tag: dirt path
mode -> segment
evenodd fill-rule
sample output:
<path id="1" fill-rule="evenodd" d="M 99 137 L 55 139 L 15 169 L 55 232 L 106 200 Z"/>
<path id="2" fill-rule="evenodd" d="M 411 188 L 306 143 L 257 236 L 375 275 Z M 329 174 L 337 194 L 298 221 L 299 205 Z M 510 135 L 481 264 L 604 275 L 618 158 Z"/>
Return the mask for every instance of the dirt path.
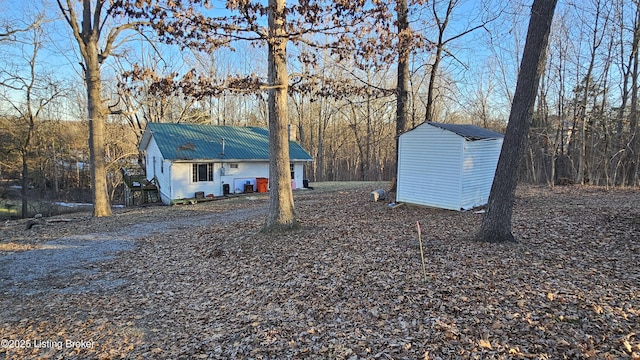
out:
<path id="1" fill-rule="evenodd" d="M 124 284 L 125 280 L 112 278 L 100 271 L 108 260 L 110 260 L 120 252 L 135 250 L 137 239 L 157 234 L 169 235 L 195 227 L 241 221 L 251 217 L 262 216 L 266 211 L 263 205 L 217 213 L 209 213 L 202 215 L 190 215 L 181 218 L 135 224 L 112 231 L 66 236 L 49 240 L 27 251 L 10 252 L 0 256 L 0 295 L 35 295 L 45 293 L 77 293 L 110 291 Z"/>

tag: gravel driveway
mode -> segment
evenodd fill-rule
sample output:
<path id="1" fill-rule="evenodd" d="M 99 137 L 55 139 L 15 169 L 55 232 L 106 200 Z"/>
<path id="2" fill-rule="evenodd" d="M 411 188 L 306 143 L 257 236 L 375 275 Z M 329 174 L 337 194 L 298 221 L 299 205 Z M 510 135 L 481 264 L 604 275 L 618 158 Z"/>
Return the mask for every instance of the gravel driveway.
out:
<path id="1" fill-rule="evenodd" d="M 45 293 L 73 293 L 109 291 L 123 285 L 125 280 L 111 277 L 105 263 L 122 251 L 130 251 L 136 249 L 136 240 L 155 234 L 168 234 L 175 233 L 194 226 L 203 226 L 225 222 L 241 221 L 250 217 L 263 216 L 267 210 L 262 206 L 216 213 L 208 213 L 204 215 L 192 215 L 182 218 L 136 224 L 124 226 L 114 231 L 67 236 L 49 240 L 32 249 L 25 251 L 10 252 L 0 255 L 0 295 L 35 295 Z"/>

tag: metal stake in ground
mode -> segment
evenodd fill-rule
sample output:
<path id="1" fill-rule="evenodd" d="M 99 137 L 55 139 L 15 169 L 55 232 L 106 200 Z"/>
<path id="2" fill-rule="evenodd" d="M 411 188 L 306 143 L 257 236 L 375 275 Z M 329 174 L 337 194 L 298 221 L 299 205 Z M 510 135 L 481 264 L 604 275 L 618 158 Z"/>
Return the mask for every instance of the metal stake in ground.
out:
<path id="1" fill-rule="evenodd" d="M 421 230 L 419 221 L 416 221 L 418 234 L 419 240 L 420 251 L 422 263 L 422 267 L 424 279 L 425 284 L 427 281 L 427 277 L 426 270 L 425 261 L 421 236 Z"/>

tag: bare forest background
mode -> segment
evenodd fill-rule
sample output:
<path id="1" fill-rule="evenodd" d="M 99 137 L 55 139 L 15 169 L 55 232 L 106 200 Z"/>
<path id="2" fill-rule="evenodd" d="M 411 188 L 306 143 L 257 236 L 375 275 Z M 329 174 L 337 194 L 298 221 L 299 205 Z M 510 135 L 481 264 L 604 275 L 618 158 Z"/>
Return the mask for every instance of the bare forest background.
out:
<path id="1" fill-rule="evenodd" d="M 637 0 L 590 0 L 577 2 L 561 1 L 553 23 L 547 59 L 524 157 L 518 171 L 518 181 L 537 184 L 588 184 L 602 186 L 637 186 L 639 182 L 640 146 L 638 116 L 640 5 Z M 87 100 L 77 51 L 53 5 L 5 1 L 0 3 L 11 10 L 0 15 L 0 156 L 0 199 L 7 205 L 12 191 L 34 199 L 52 199 L 90 202 Z M 207 52 L 162 43 L 152 34 L 139 31 L 120 40 L 117 52 L 104 64 L 102 91 L 109 107 L 105 149 L 109 194 L 112 203 L 122 203 L 121 168 L 139 168 L 138 142 L 148 122 L 197 123 L 201 124 L 267 126 L 267 94 L 258 86 L 267 73 L 265 46 L 242 44 Z M 472 124 L 503 132 L 508 117 L 531 5 L 521 1 L 436 0 L 408 2 L 409 24 L 418 41 L 409 55 L 409 89 L 407 99 L 407 119 L 403 131 L 427 121 Z M 320 46 L 306 47 L 301 43 L 288 49 L 290 81 L 288 105 L 292 135 L 316 160 L 304 170 L 309 181 L 389 180 L 395 175 L 396 151 L 397 58 L 382 50 L 374 54 L 354 52 L 352 56 L 344 57 Z M 221 86 L 214 91 L 203 91 L 201 85 L 213 79 L 218 79 Z"/>

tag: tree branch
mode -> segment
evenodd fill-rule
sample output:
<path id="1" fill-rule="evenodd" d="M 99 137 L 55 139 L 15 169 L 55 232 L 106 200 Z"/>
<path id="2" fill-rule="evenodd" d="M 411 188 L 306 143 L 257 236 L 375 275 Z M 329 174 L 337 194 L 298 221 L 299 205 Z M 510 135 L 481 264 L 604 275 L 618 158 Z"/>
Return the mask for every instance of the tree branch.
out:
<path id="1" fill-rule="evenodd" d="M 111 53 L 113 49 L 113 45 L 117 39 L 120 33 L 125 30 L 135 29 L 139 26 L 144 25 L 148 25 L 150 22 L 132 22 L 115 27 L 111 29 L 107 37 L 105 46 L 101 52 L 99 60 L 101 64 Z"/>
<path id="2" fill-rule="evenodd" d="M 80 47 L 81 52 L 86 52 L 85 45 L 81 35 L 81 31 L 76 19 L 77 19 L 75 11 L 72 5 L 71 0 L 66 0 L 67 8 L 65 8 L 60 0 L 56 0 L 59 7 L 68 24 L 69 24 L 72 29 L 73 35 Z"/>

